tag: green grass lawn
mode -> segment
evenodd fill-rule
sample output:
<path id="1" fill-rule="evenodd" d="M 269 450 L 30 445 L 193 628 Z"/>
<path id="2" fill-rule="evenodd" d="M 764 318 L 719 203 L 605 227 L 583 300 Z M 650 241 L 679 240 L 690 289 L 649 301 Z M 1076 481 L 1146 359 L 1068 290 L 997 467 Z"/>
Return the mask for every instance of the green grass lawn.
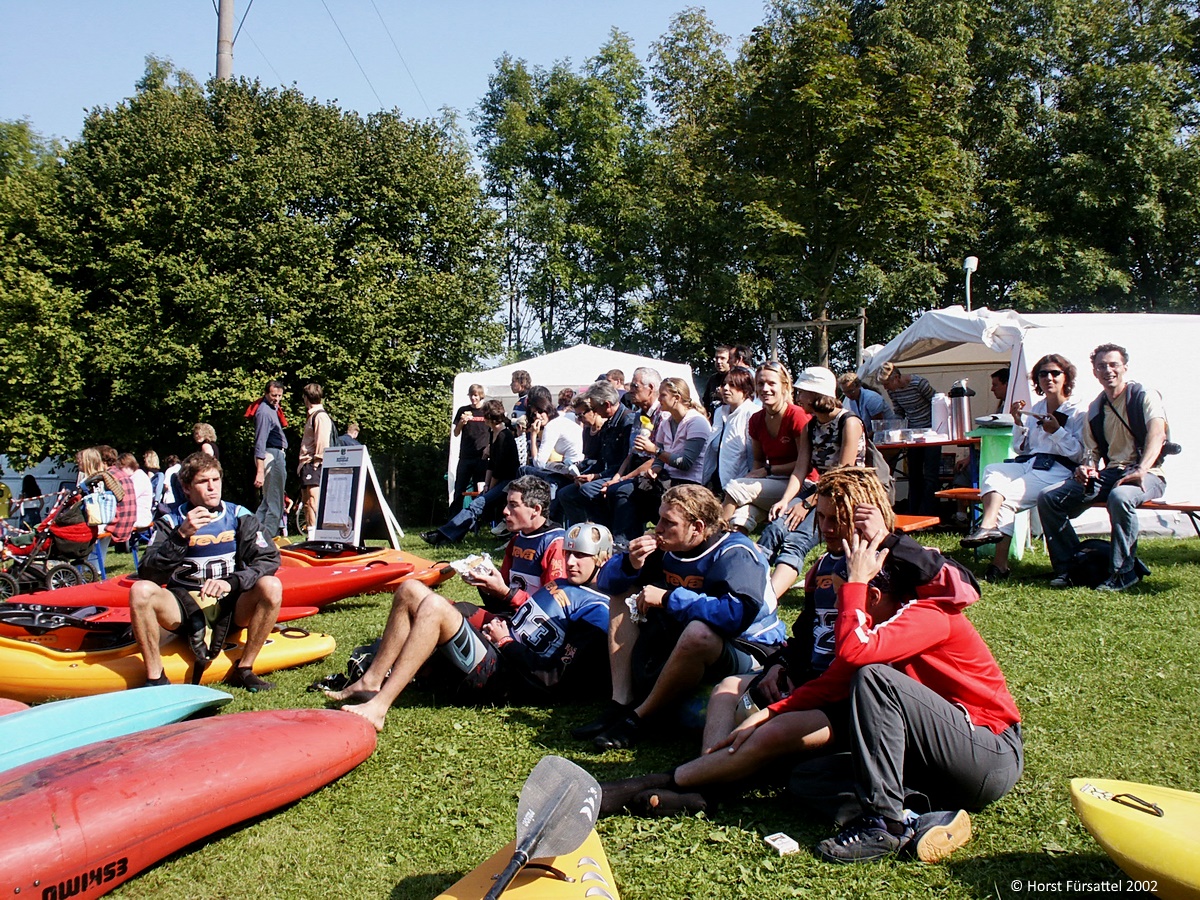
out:
<path id="1" fill-rule="evenodd" d="M 810 849 L 832 829 L 796 808 L 786 794 L 765 791 L 723 804 L 706 816 L 653 820 L 618 817 L 602 820 L 598 828 L 625 900 L 672 898 L 903 897 L 1016 897 L 1010 883 L 1113 879 L 1120 875 L 1070 809 L 1067 780 L 1075 776 L 1114 777 L 1200 791 L 1200 648 L 1200 540 L 1144 540 L 1141 555 L 1154 571 L 1152 579 L 1127 594 L 1103 595 L 1082 588 L 1056 592 L 1046 587 L 1047 559 L 1038 554 L 1016 567 L 1022 581 L 986 587 L 970 614 L 1005 671 L 1024 718 L 1026 772 L 1011 794 L 973 818 L 976 838 L 941 866 L 894 860 L 877 865 L 835 866 L 821 862 Z M 115 896 L 157 898 L 431 898 L 513 837 L 516 800 L 527 774 L 545 753 L 564 755 L 603 780 L 660 769 L 695 754 L 699 739 L 683 733 L 627 751 L 594 754 L 569 736 L 570 727 L 591 717 L 594 708 L 435 708 L 426 694 L 402 695 L 373 756 L 341 780 L 286 809 L 178 853 L 118 890 Z M 389 600 L 382 595 L 343 602 L 307 622 L 309 628 L 333 633 L 340 646 L 327 662 L 274 675 L 278 689 L 256 696 L 239 690 L 225 712 L 268 707 L 321 707 L 324 698 L 304 688 L 323 673 L 343 670 L 349 650 L 381 633 Z M 802 853 L 780 860 L 760 838 L 784 830 L 801 843 Z M 975 566 L 950 534 L 926 538 Z M 472 592 L 456 579 L 442 589 L 454 599 L 471 599 Z M 432 556 L 412 527 L 404 548 Z M 790 595 L 782 613 L 789 626 L 800 610 Z M 456 550 L 496 549 L 491 537 Z"/>

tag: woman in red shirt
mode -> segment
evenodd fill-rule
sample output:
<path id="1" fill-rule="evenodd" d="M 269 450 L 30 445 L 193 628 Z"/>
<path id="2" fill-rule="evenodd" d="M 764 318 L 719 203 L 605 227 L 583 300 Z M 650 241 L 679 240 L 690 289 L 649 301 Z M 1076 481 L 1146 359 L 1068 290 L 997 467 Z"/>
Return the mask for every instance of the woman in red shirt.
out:
<path id="1" fill-rule="evenodd" d="M 761 514 L 765 514 L 783 495 L 797 460 L 799 446 L 810 416 L 792 401 L 792 380 L 784 363 L 771 361 L 758 366 L 755 377 L 756 388 L 763 408 L 750 417 L 748 428 L 753 452 L 754 466 L 745 477 L 730 481 L 725 488 L 723 514 L 731 528 L 748 534 L 753 531 Z"/>

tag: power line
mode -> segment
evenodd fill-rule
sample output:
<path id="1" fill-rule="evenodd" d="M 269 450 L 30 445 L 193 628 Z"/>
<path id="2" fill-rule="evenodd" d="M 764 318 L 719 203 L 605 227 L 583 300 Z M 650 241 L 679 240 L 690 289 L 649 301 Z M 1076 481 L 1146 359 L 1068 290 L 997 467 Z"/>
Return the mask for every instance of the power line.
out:
<path id="1" fill-rule="evenodd" d="M 430 117 L 433 119 L 434 115 L 422 93 L 398 46 L 391 33 L 374 0 L 371 0 L 371 4 L 374 9 L 402 64 Z"/>
<path id="2" fill-rule="evenodd" d="M 254 40 L 251 34 L 248 33 L 248 39 L 255 48 L 260 54 L 265 62 L 275 75 L 278 82 L 281 86 L 286 88 L 287 84 L 261 49 Z"/>
<path id="3" fill-rule="evenodd" d="M 246 9 L 235 33 L 233 41 L 234 45 L 236 45 L 236 41 L 241 31 L 249 12 L 253 5 L 254 0 L 250 0 L 250 1 Z"/>
<path id="4" fill-rule="evenodd" d="M 325 0 L 321 1 L 335 27 L 367 83 L 376 97 L 381 111 L 384 107 L 384 103 L 376 90 L 370 80 L 345 36 L 329 8 Z"/>

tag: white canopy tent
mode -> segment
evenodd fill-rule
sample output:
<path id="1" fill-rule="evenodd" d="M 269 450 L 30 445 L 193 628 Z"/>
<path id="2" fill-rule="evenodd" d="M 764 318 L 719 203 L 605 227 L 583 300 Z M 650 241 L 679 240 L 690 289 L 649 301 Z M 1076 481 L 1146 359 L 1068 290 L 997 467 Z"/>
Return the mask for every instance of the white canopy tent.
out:
<path id="1" fill-rule="evenodd" d="M 996 402 L 988 389 L 990 372 L 1008 364 L 1011 374 L 1005 411 L 1014 399 L 1031 398 L 1030 366 L 1046 353 L 1061 353 L 1077 367 L 1075 396 L 1086 402 L 1101 392 L 1088 360 L 1093 349 L 1102 343 L 1116 343 L 1129 352 L 1128 378 L 1159 391 L 1165 401 L 1172 439 L 1183 446 L 1183 454 L 1168 459 L 1164 466 L 1168 482 L 1165 500 L 1181 503 L 1200 502 L 1200 468 L 1189 463 L 1200 451 L 1200 421 L 1190 383 L 1178 375 L 1179 369 L 1200 344 L 1200 316 L 1143 314 L 1021 314 L 1011 311 L 969 310 L 956 306 L 926 313 L 885 346 L 870 348 L 858 374 L 863 380 L 873 380 L 883 364 L 890 361 L 905 371 L 924 375 L 938 391 L 947 391 L 954 381 L 966 376 L 977 393 L 973 400 L 973 415 L 980 416 L 995 411 Z M 1144 531 L 1189 536 L 1195 533 L 1184 514 L 1144 512 L 1139 513 Z M 1076 521 L 1077 531 L 1095 533 L 1109 530 L 1104 510 L 1089 510 Z"/>
<path id="2" fill-rule="evenodd" d="M 680 377 L 690 386 L 694 399 L 699 399 L 690 367 L 683 364 L 581 344 L 531 359 L 483 371 L 459 373 L 454 380 L 450 416 L 460 407 L 469 402 L 469 389 L 472 384 L 483 385 L 488 399 L 497 399 L 503 402 L 507 410 L 511 410 L 517 398 L 510 389 L 512 373 L 523 369 L 530 373 L 533 385 L 544 385 L 555 398 L 559 390 L 569 387 L 579 391 L 593 383 L 601 375 L 614 368 L 622 370 L 628 381 L 636 368 L 646 366 L 655 369 L 662 377 Z M 450 433 L 448 471 L 448 499 L 452 499 L 454 482 L 458 459 L 459 439 Z"/>

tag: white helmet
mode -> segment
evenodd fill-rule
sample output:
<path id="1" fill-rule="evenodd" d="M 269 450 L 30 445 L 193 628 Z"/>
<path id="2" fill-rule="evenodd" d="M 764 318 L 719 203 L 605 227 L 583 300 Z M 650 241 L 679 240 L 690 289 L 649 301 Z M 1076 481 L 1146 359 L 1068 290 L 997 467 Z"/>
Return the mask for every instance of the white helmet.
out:
<path id="1" fill-rule="evenodd" d="M 608 528 L 600 524 L 589 522 L 574 525 L 568 530 L 564 543 L 564 552 L 574 552 L 594 556 L 611 553 L 613 549 L 613 538 Z"/>

